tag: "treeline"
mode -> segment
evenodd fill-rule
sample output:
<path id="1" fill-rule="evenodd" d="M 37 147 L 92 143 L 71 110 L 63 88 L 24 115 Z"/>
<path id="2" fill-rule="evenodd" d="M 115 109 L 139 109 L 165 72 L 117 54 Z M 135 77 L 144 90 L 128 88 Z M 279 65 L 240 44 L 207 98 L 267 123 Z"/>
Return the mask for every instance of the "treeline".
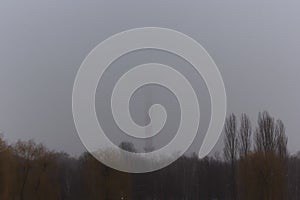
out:
<path id="1" fill-rule="evenodd" d="M 289 155 L 287 149 L 287 138 L 284 125 L 281 120 L 276 120 L 264 111 L 258 115 L 257 125 L 252 126 L 248 116 L 243 114 L 239 117 L 233 114 L 227 118 L 224 128 L 224 153 L 217 153 L 213 156 L 202 159 L 198 159 L 196 155 L 182 157 L 168 167 L 152 173 L 136 174 L 123 173 L 112 169 L 98 162 L 94 157 L 87 153 L 82 154 L 79 158 L 74 158 L 65 153 L 61 153 L 50 151 L 44 146 L 33 141 L 20 141 L 10 145 L 0 138 L 0 199 L 9 200 L 109 200 L 125 199 L 142 200 L 197 200 L 201 199 L 210 200 L 230 200 L 235 199 L 248 200 L 280 200 L 291 199 L 300 200 L 300 155 Z M 130 151 L 134 151 L 134 145 L 124 142 L 119 146 Z"/>

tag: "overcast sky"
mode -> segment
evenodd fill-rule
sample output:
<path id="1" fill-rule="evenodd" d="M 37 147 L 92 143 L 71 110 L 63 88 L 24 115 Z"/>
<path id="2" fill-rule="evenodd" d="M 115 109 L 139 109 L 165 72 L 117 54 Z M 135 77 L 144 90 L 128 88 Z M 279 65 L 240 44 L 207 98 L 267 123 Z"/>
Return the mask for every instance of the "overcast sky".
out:
<path id="1" fill-rule="evenodd" d="M 50 149 L 63 150 L 76 156 L 85 150 L 77 135 L 73 121 L 71 108 L 73 84 L 77 70 L 85 57 L 97 44 L 113 34 L 132 28 L 150 26 L 164 27 L 174 29 L 189 35 L 202 44 L 214 60 L 221 72 L 225 83 L 228 100 L 228 112 L 240 113 L 245 112 L 249 114 L 254 124 L 259 111 L 267 110 L 273 115 L 281 119 L 285 124 L 289 141 L 288 145 L 291 152 L 300 151 L 300 134 L 299 130 L 300 114 L 300 95 L 299 90 L 300 58 L 299 54 L 300 40 L 300 1 L 253 0 L 245 1 L 189 1 L 173 0 L 163 1 L 159 0 L 145 1 L 135 0 L 121 1 L 102 1 L 52 0 L 45 1 L 35 0 L 18 1 L 10 0 L 0 0 L 0 129 L 6 139 L 13 143 L 18 139 L 34 139 L 39 142 L 44 142 Z"/>

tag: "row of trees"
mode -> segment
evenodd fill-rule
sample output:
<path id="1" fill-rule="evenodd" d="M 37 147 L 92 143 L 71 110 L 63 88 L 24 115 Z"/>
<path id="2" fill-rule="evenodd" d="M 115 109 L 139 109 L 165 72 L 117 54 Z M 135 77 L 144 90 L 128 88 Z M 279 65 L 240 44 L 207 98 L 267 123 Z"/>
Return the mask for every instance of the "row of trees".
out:
<path id="1" fill-rule="evenodd" d="M 287 138 L 284 125 L 281 120 L 276 120 L 272 117 L 267 112 L 259 113 L 256 129 L 252 131 L 251 122 L 246 114 L 242 114 L 240 118 L 240 127 L 237 126 L 237 117 L 233 114 L 228 117 L 225 123 L 224 131 L 225 135 L 224 142 L 224 158 L 230 166 L 231 172 L 230 170 L 231 177 L 230 188 L 232 199 L 242 199 L 273 200 L 287 199 L 287 182 L 288 169 L 287 163 L 288 159 L 287 146 Z"/>
<path id="2" fill-rule="evenodd" d="M 300 155 L 289 156 L 287 152 L 287 139 L 284 126 L 282 122 L 271 117 L 266 111 L 258 115 L 257 127 L 253 128 L 247 115 L 243 114 L 239 119 L 233 114 L 227 118 L 224 128 L 224 157 L 218 154 L 199 160 L 196 155 L 182 157 L 171 165 L 161 170 L 155 172 L 142 174 L 133 174 L 123 173 L 112 169 L 102 164 L 89 154 L 85 153 L 78 158 L 73 158 L 66 154 L 50 151 L 41 144 L 30 141 L 20 141 L 9 146 L 3 139 L 0 139 L 0 199 L 11 200 L 74 200 L 85 199 L 89 200 L 146 199 L 180 200 L 205 199 L 240 199 L 245 200 L 249 199 L 268 200 L 300 199 Z M 134 151 L 134 145 L 124 142 L 119 146 L 130 151 Z"/>

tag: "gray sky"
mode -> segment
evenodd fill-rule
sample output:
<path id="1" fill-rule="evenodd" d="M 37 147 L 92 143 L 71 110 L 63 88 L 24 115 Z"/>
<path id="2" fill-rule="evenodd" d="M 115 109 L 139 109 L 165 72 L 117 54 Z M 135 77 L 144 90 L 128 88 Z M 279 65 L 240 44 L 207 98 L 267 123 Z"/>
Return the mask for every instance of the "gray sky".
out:
<path id="1" fill-rule="evenodd" d="M 300 117 L 300 96 L 298 87 L 300 83 L 298 76 L 300 72 L 300 58 L 299 54 L 300 36 L 300 2 L 294 1 L 255 0 L 243 1 L 187 1 L 173 0 L 163 1 L 159 0 L 147 1 L 134 0 L 130 1 L 84 1 L 68 0 L 28 1 L 1 0 L 0 5 L 0 129 L 4 134 L 5 138 L 12 142 L 18 139 L 34 139 L 39 142 L 44 142 L 50 149 L 63 150 L 73 154 L 78 154 L 85 149 L 77 136 L 72 117 L 71 102 L 72 87 L 77 70 L 85 57 L 97 44 L 113 34 L 132 28 L 148 26 L 166 27 L 180 31 L 192 37 L 205 47 L 220 69 L 225 83 L 228 99 L 228 112 L 240 113 L 244 112 L 248 113 L 255 124 L 258 111 L 267 110 L 273 115 L 284 121 L 289 139 L 289 148 L 292 153 L 299 149 L 300 137 L 298 125 Z"/>

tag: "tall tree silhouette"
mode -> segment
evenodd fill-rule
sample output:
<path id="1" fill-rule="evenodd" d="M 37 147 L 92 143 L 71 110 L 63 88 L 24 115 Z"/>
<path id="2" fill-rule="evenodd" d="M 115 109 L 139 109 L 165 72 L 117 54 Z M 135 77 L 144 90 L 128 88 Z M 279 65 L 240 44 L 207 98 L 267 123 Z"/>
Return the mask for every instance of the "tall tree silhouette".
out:
<path id="1" fill-rule="evenodd" d="M 251 149 L 251 141 L 252 131 L 250 119 L 248 117 L 244 112 L 241 116 L 240 121 L 239 138 L 239 153 L 240 157 L 246 157 L 249 153 Z"/>
<path id="2" fill-rule="evenodd" d="M 286 161 L 287 153 L 286 148 L 287 142 L 287 138 L 285 134 L 285 129 L 283 124 L 279 119 L 275 123 L 275 119 L 266 111 L 262 113 L 259 113 L 257 126 L 255 134 L 255 147 L 254 152 L 249 154 L 244 158 L 240 160 L 240 173 L 242 184 L 248 190 L 244 191 L 243 199 L 247 199 L 252 200 L 252 199 L 263 200 L 285 200 L 287 197 L 287 165 Z"/>
<path id="3" fill-rule="evenodd" d="M 231 181 L 230 188 L 232 196 L 234 200 L 237 198 L 236 185 L 236 164 L 238 148 L 238 140 L 237 127 L 236 116 L 232 113 L 226 120 L 224 129 L 225 133 L 224 144 L 225 145 L 224 150 L 224 156 L 226 161 L 230 163 L 231 173 Z"/>

